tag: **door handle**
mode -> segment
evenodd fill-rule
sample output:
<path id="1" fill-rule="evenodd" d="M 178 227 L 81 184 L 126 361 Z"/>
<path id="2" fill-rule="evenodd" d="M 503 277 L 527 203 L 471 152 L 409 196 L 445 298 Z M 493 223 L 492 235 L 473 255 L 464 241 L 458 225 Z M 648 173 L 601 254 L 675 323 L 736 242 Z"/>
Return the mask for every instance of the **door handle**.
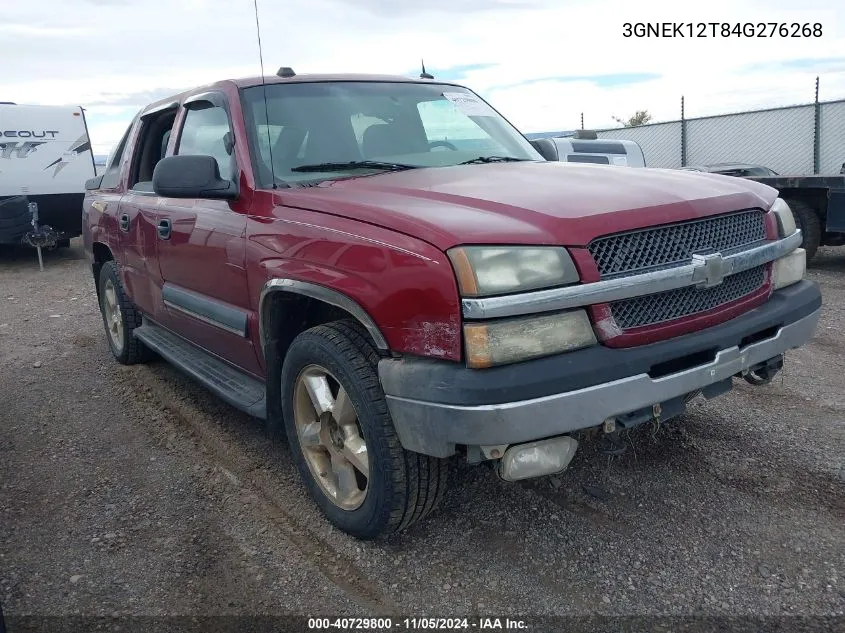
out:
<path id="1" fill-rule="evenodd" d="M 130 228 L 130 219 L 128 214 L 122 214 L 119 219 L 119 227 L 121 231 L 128 232 Z"/>
<path id="2" fill-rule="evenodd" d="M 157 229 L 158 234 L 161 239 L 169 239 L 171 235 L 171 219 L 163 219 L 158 222 Z"/>

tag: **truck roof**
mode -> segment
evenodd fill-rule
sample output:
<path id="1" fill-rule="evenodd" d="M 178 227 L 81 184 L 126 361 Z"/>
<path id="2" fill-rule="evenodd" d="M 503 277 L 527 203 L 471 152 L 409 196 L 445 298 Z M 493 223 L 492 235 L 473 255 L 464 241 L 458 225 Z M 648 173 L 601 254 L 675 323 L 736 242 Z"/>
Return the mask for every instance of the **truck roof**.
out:
<path id="1" fill-rule="evenodd" d="M 426 79 L 397 75 L 344 73 L 326 74 L 300 74 L 289 77 L 281 77 L 277 75 L 270 75 L 264 76 L 263 81 L 266 85 L 294 83 L 337 82 L 345 81 L 354 82 L 394 82 L 432 84 L 439 84 L 463 86 L 452 81 L 445 81 Z M 144 112 L 154 109 L 163 104 L 179 100 L 196 93 L 223 87 L 247 88 L 262 85 L 262 77 L 257 75 L 252 77 L 233 78 L 220 80 L 209 84 L 194 87 L 158 100 L 150 104 L 143 109 Z"/>
<path id="2" fill-rule="evenodd" d="M 442 81 L 397 75 L 369 74 L 337 73 L 335 74 L 299 74 L 291 77 L 269 76 L 264 77 L 265 83 L 270 84 L 284 83 L 317 82 L 356 81 L 375 82 L 388 82 L 454 84 L 450 81 Z M 239 87 L 250 87 L 262 84 L 262 78 L 258 76 L 230 80 Z"/>

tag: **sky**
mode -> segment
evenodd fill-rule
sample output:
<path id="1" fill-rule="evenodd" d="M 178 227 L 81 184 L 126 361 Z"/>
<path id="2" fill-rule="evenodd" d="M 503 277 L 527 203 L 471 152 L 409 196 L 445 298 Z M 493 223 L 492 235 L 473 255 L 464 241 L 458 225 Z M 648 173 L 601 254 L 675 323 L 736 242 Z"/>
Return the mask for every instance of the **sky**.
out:
<path id="1" fill-rule="evenodd" d="M 586 128 L 601 129 L 615 126 L 614 117 L 627 118 L 639 110 L 648 110 L 656 121 L 679 119 L 681 94 L 685 97 L 687 118 L 812 101 L 818 75 L 821 100 L 845 99 L 845 2 L 838 0 L 717 0 L 689 3 L 611 0 L 258 0 L 265 74 L 273 74 L 279 66 L 290 66 L 297 72 L 369 72 L 417 76 L 421 57 L 435 77 L 459 82 L 478 92 L 524 133 L 580 128 L 582 111 Z M 86 110 L 94 153 L 108 154 L 136 112 L 150 101 L 214 80 L 260 74 L 253 0 L 0 0 L 0 30 L 5 52 L 0 68 L 0 102 L 82 105 Z M 822 37 L 728 38 L 652 38 L 623 36 L 625 22 L 821 24 Z"/>

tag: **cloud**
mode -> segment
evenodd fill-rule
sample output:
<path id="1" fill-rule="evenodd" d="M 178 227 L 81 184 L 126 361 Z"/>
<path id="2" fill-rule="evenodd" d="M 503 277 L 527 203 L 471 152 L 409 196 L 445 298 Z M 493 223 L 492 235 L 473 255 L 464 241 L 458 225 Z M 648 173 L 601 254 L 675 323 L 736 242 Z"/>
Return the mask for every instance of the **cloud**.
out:
<path id="1" fill-rule="evenodd" d="M 34 38 L 40 39 L 49 38 L 79 38 L 92 35 L 91 29 L 82 27 L 45 26 L 33 24 L 0 23 L 0 34 L 9 37 Z"/>
<path id="2" fill-rule="evenodd" d="M 389 16 L 394 19 L 404 18 L 410 15 L 415 15 L 427 13 L 447 13 L 451 14 L 476 13 L 507 10 L 512 11 L 523 11 L 537 8 L 543 6 L 543 1 L 525 0 L 428 0 L 424 2 L 407 2 L 392 0 L 340 0 L 340 4 L 360 8 L 377 16 Z"/>
<path id="3" fill-rule="evenodd" d="M 611 87 L 656 80 L 660 79 L 661 75 L 654 73 L 619 73 L 614 74 L 587 76 L 576 76 L 542 77 L 530 79 L 519 82 L 489 88 L 489 90 L 501 90 L 517 88 L 534 84 L 543 83 L 555 83 L 566 84 L 576 82 L 586 82 L 599 87 Z"/>
<path id="4" fill-rule="evenodd" d="M 845 71 L 845 57 L 827 57 L 825 58 L 807 58 L 783 60 L 753 64 L 742 69 L 742 72 L 751 73 L 761 71 L 784 70 L 798 70 L 822 73 Z"/>
<path id="5" fill-rule="evenodd" d="M 845 6 L 838 0 L 752 0 L 719 0 L 675 6 L 670 16 L 661 0 L 590 0 L 430 0 L 416 3 L 392 0 L 259 0 L 265 71 L 291 65 L 297 72 L 367 72 L 418 76 L 421 57 L 435 77 L 468 84 L 525 132 L 578 128 L 582 111 L 587 127 L 614 126 L 613 116 L 627 116 L 646 108 L 659 121 L 679 118 L 681 94 L 685 96 L 687 117 L 812 101 L 816 74 L 821 75 L 821 99 L 845 98 L 845 37 L 837 23 L 845 23 Z M 14 51 L 14 62 L 0 65 L 2 99 L 25 103 L 80 104 L 89 108 L 93 142 L 100 147 L 116 143 L 137 109 L 149 101 L 218 79 L 258 74 L 259 66 L 253 0 L 87 0 L 83 1 L 6 2 L 2 29 L 5 51 Z M 664 22 L 668 19 L 686 22 L 774 22 L 823 23 L 823 38 L 624 38 L 624 22 Z M 102 108 L 113 108 L 107 118 L 101 119 Z"/>
<path id="6" fill-rule="evenodd" d="M 139 108 L 149 104 L 179 93 L 185 90 L 185 86 L 176 88 L 155 88 L 148 90 L 137 92 L 126 93 L 112 92 L 101 92 L 97 94 L 99 98 L 85 103 L 86 107 L 117 106 L 131 106 Z"/>

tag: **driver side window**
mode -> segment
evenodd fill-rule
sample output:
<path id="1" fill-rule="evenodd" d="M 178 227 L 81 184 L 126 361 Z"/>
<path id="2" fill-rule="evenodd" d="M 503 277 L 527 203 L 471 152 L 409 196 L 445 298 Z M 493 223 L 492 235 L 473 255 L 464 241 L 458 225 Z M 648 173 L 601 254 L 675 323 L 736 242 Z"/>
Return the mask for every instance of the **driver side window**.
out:
<path id="1" fill-rule="evenodd" d="M 195 107 L 187 111 L 176 154 L 181 155 L 206 155 L 211 156 L 216 160 L 221 178 L 230 179 L 234 177 L 234 159 L 233 136 L 230 128 L 228 115 L 222 107 L 210 105 L 206 107 Z"/>
<path id="2" fill-rule="evenodd" d="M 176 109 L 170 109 L 149 115 L 141 118 L 141 128 L 134 152 L 133 166 L 129 181 L 129 187 L 134 191 L 149 194 L 153 192 L 152 182 L 154 170 L 157 163 L 164 157 L 170 132 L 175 121 Z"/>

